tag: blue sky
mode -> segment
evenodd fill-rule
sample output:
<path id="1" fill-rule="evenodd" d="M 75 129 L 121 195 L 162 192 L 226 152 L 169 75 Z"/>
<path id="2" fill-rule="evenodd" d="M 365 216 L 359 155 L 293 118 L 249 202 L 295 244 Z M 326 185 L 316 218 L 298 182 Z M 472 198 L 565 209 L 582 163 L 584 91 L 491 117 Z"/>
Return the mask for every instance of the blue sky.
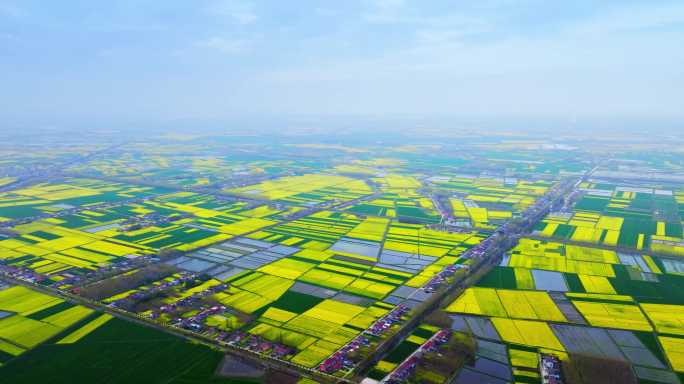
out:
<path id="1" fill-rule="evenodd" d="M 536 0 L 424 0 L 264 1 L 236 0 L 0 1 L 0 117 L 8 119 L 125 119 L 145 121 L 159 119 L 215 119 L 254 115 L 436 115 L 453 116 L 593 118 L 684 118 L 684 1 Z"/>

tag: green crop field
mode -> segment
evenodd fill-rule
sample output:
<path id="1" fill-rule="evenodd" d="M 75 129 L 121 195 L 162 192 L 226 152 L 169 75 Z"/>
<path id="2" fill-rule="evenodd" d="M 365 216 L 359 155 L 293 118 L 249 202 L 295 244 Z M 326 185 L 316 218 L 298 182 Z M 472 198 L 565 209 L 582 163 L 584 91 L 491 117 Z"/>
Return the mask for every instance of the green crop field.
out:
<path id="1" fill-rule="evenodd" d="M 72 383 L 76 382 L 123 383 L 206 383 L 241 384 L 256 382 L 214 378 L 214 372 L 223 355 L 207 347 L 190 343 L 184 340 L 153 329 L 143 327 L 118 319 L 113 319 L 73 344 L 46 343 L 6 363 L 0 370 L 0 374 L 6 382 L 17 383 Z"/>

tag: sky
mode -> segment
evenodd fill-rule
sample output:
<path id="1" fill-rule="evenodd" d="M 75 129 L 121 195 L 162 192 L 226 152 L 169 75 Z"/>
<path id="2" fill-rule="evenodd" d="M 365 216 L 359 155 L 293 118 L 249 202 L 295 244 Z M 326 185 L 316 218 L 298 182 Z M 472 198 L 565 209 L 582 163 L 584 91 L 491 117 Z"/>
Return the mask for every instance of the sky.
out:
<path id="1" fill-rule="evenodd" d="M 292 1 L 222 0 L 14 1 L 0 0 L 0 118 L 6 121 L 146 121 L 184 119 L 220 119 L 255 116 L 468 116 L 579 119 L 684 119 L 684 1 L 576 0 L 396 0 Z"/>

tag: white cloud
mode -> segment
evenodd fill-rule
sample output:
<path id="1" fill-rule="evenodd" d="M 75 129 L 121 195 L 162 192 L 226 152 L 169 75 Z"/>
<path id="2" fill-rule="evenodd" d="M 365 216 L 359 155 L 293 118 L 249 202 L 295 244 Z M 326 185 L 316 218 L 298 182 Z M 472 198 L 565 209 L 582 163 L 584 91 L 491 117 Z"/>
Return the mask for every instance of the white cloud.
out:
<path id="1" fill-rule="evenodd" d="M 610 12 L 597 15 L 582 22 L 572 24 L 568 26 L 568 31 L 572 33 L 587 35 L 599 35 L 607 33 L 615 33 L 635 31 L 642 31 L 646 29 L 659 28 L 674 25 L 684 25 L 684 4 L 676 4 L 661 6 L 650 5 L 646 6 L 636 6 L 619 8 Z"/>
<path id="2" fill-rule="evenodd" d="M 215 15 L 229 18 L 233 21 L 241 25 L 246 25 L 254 23 L 258 20 L 258 16 L 254 10 L 253 4 L 248 2 L 232 0 L 222 0 L 215 3 L 209 8 L 209 12 Z"/>
<path id="3" fill-rule="evenodd" d="M 416 39 L 416 43 L 420 45 L 431 44 L 442 44 L 450 42 L 458 42 L 465 38 L 492 32 L 494 28 L 492 25 L 495 22 L 472 16 L 446 15 L 442 17 L 433 18 L 424 20 L 415 32 Z"/>
<path id="4" fill-rule="evenodd" d="M 95 31 L 120 32 L 130 32 L 134 33 L 139 32 L 143 33 L 148 32 L 159 32 L 169 30 L 165 25 L 151 23 L 147 24 L 131 24 L 110 22 L 101 19 L 85 22 L 85 28 Z"/>
<path id="5" fill-rule="evenodd" d="M 232 14 L 232 16 L 237 22 L 244 25 L 246 24 L 250 24 L 256 21 L 257 17 L 255 13 L 249 12 L 236 12 Z"/>
<path id="6" fill-rule="evenodd" d="M 89 50 L 104 58 L 116 53 L 112 61 L 134 57 L 150 68 L 166 68 L 158 79 L 147 79 L 148 73 L 130 72 L 130 66 L 111 66 L 115 74 L 101 78 L 92 71 L 80 71 L 79 62 L 58 61 L 82 89 L 72 94 L 86 102 L 98 82 L 110 82 L 119 89 L 119 96 L 128 94 L 137 82 L 156 85 L 141 100 L 154 93 L 165 101 L 148 107 L 192 104 L 199 114 L 223 113 L 227 109 L 291 113 L 431 113 L 559 115 L 681 115 L 683 51 L 680 46 L 683 38 L 684 4 L 666 6 L 646 3 L 640 8 L 624 5 L 603 5 L 577 11 L 573 5 L 568 12 L 555 12 L 564 7 L 541 0 L 473 0 L 434 9 L 426 1 L 362 0 L 362 9 L 324 2 L 321 8 L 305 9 L 288 19 L 270 11 L 268 2 L 206 0 L 212 7 L 171 7 L 187 13 L 183 30 L 148 34 L 131 45 L 113 44 L 115 50 Z M 146 32 L 167 21 L 156 12 L 145 12 L 134 18 L 116 16 L 102 28 Z M 58 44 L 68 53 L 83 42 L 78 38 L 67 38 L 89 26 L 89 18 L 80 16 L 68 34 L 58 35 L 68 28 L 57 30 L 54 37 L 41 33 L 47 44 Z M 28 82 L 50 77 L 54 60 L 44 60 L 51 65 L 38 73 L 16 71 L 21 80 Z M 95 33 L 91 44 L 96 48 L 109 46 Z M 0 92 L 0 96 L 15 104 L 13 92 Z M 17 80 L 10 90 L 29 89 Z M 6 29 L 24 39 L 23 29 Z M 168 82 L 169 73 L 185 80 Z M 121 108 L 128 107 L 131 101 L 121 97 Z M 278 23 L 257 22 L 268 16 Z M 8 46 L 7 38 L 1 31 L 0 42 Z M 538 3 L 524 9 L 519 9 L 521 3 Z M 228 93 L 224 89 L 216 84 L 232 84 Z M 24 91 L 24 99 L 30 101 L 31 91 Z M 238 86 L 240 97 L 230 98 Z M 0 7 L 0 21 L 6 12 Z M 66 87 L 42 87 L 60 90 Z"/>
<path id="7" fill-rule="evenodd" d="M 447 111 L 457 113 L 530 115 L 627 116 L 681 115 L 673 101 L 681 98 L 681 65 L 684 61 L 684 51 L 677 47 L 683 32 L 657 29 L 678 22 L 678 7 L 652 7 L 640 17 L 627 12 L 598 12 L 592 16 L 544 33 L 504 33 L 498 28 L 496 15 L 481 19 L 449 15 L 421 19 L 413 18 L 415 39 L 407 41 L 404 47 L 381 51 L 371 56 L 321 58 L 319 62 L 276 68 L 266 73 L 261 73 L 255 81 L 262 81 L 268 87 L 287 90 L 288 97 L 271 102 L 285 110 L 303 111 L 303 100 L 315 100 L 306 106 L 355 113 L 364 113 L 376 110 L 390 112 L 443 113 Z M 634 35 L 619 32 L 646 28 L 651 30 Z M 468 39 L 463 36 L 484 33 L 487 39 Z M 579 32 L 597 31 L 589 37 Z"/>
<path id="8" fill-rule="evenodd" d="M 5 3 L 0 3 L 0 15 L 4 15 L 4 16 L 12 18 L 17 19 L 27 16 L 27 12 L 23 9 L 13 4 Z"/>
<path id="9" fill-rule="evenodd" d="M 384 24 L 405 22 L 409 21 L 410 18 L 403 14 L 403 10 L 406 4 L 404 0 L 373 0 L 369 2 L 368 9 L 362 16 L 365 21 L 371 23 Z"/>
<path id="10" fill-rule="evenodd" d="M 245 51 L 250 47 L 251 41 L 246 39 L 231 39 L 215 36 L 201 41 L 197 42 L 197 46 L 218 51 L 229 54 L 237 54 L 241 53 Z"/>
<path id="11" fill-rule="evenodd" d="M 328 17 L 331 16 L 337 16 L 341 13 L 340 12 L 331 8 L 323 7 L 318 7 L 314 9 L 315 14 Z"/>
<path id="12" fill-rule="evenodd" d="M 95 52 L 95 54 L 97 57 L 104 58 L 109 58 L 114 56 L 115 54 L 115 50 L 110 48 L 104 48 Z"/>
<path id="13" fill-rule="evenodd" d="M 375 7 L 381 9 L 395 9 L 401 7 L 402 7 L 406 4 L 406 0 L 374 0 L 373 2 Z"/>
<path id="14" fill-rule="evenodd" d="M 8 41 L 14 41 L 18 40 L 18 37 L 16 35 L 8 33 L 0 33 L 0 39 Z"/>

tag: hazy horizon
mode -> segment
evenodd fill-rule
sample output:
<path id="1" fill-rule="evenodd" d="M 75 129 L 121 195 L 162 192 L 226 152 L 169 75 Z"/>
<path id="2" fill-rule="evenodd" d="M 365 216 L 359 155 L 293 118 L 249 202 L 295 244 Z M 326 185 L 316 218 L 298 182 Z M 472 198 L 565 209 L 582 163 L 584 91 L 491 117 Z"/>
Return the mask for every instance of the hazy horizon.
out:
<path id="1" fill-rule="evenodd" d="M 110 3 L 0 1 L 0 93 L 2 130 L 57 126 L 82 127 L 180 126 L 188 122 L 217 122 L 217 126 L 238 121 L 283 120 L 362 119 L 442 119 L 444 129 L 458 129 L 458 121 L 513 120 L 561 121 L 556 129 L 606 122 L 655 121 L 654 125 L 671 129 L 684 121 L 684 49 L 684 3 L 676 1 L 577 1 L 569 2 L 486 0 L 460 2 L 391 0 L 366 0 L 343 2 L 304 1 L 294 4 L 286 2 L 220 0 L 216 1 L 121 1 Z"/>

